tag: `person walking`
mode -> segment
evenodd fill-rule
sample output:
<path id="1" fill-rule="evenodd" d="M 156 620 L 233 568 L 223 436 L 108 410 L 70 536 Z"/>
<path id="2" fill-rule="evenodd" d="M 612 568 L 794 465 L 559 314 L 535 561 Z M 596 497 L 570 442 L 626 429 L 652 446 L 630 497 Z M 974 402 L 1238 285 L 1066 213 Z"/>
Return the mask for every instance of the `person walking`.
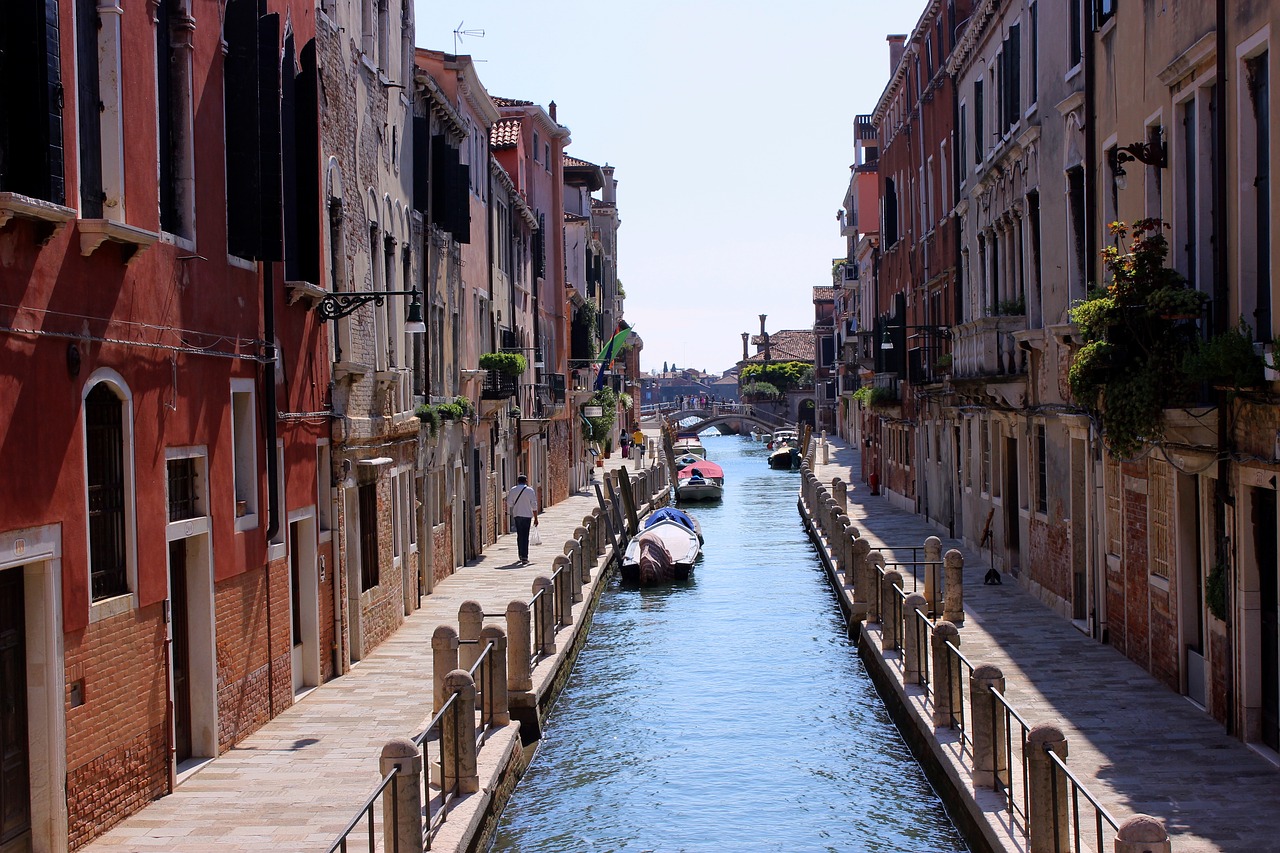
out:
<path id="1" fill-rule="evenodd" d="M 536 492 L 527 485 L 527 476 L 522 473 L 517 476 L 517 484 L 506 494 L 506 502 L 517 537 L 518 555 L 518 565 L 525 566 L 529 564 L 529 545 L 531 525 L 536 526 L 538 522 L 537 501 Z"/>

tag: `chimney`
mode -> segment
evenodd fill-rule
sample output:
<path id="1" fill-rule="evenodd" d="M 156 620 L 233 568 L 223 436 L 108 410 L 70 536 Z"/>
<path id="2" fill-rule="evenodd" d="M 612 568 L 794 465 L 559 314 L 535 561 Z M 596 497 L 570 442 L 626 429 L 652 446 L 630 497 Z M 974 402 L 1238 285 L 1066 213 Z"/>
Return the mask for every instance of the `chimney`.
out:
<path id="1" fill-rule="evenodd" d="M 602 172 L 604 176 L 604 182 L 602 190 L 602 200 L 605 204 L 612 205 L 616 205 L 616 190 L 617 182 L 613 177 L 615 168 L 607 164 L 602 167 Z"/>
<path id="2" fill-rule="evenodd" d="M 758 315 L 760 323 L 760 335 L 763 336 L 766 334 L 765 323 L 767 317 L 766 313 Z"/>
<path id="3" fill-rule="evenodd" d="M 890 46 L 890 64 L 889 73 L 892 78 L 905 51 L 905 43 L 908 37 L 906 34 L 893 34 L 885 37 Z M 554 111 L 552 115 L 554 119 Z"/>
<path id="4" fill-rule="evenodd" d="M 750 358 L 748 348 L 749 334 L 748 332 L 741 333 L 743 351 L 742 360 L 746 361 Z"/>
<path id="5" fill-rule="evenodd" d="M 557 106 L 554 100 L 549 103 L 549 116 L 553 122 L 557 122 Z M 901 56 L 901 48 L 898 55 Z M 901 37 L 905 39 L 905 36 Z"/>

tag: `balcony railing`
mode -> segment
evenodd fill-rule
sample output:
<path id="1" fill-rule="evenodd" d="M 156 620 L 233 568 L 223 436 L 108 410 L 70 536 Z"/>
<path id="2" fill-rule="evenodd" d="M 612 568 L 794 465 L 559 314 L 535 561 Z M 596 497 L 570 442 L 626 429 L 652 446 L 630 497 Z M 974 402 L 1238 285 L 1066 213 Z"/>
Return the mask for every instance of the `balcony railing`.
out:
<path id="1" fill-rule="evenodd" d="M 516 396 L 518 383 L 518 377 L 510 374 L 495 370 L 487 370 L 481 389 L 481 399 L 488 400 L 499 400 L 506 399 Z"/>
<path id="2" fill-rule="evenodd" d="M 1027 328 L 1026 317 L 1021 314 L 980 318 L 954 327 L 952 347 L 952 377 L 957 380 L 996 377 L 1012 377 L 1025 374 L 1027 370 L 1026 353 L 1018 347 L 1014 334 Z"/>

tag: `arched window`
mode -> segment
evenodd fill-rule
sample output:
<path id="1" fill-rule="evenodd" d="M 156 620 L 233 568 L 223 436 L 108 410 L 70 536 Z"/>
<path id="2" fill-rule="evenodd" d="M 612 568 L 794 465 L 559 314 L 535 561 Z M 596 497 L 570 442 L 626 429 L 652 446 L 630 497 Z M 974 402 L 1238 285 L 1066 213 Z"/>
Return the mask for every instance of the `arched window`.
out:
<path id="1" fill-rule="evenodd" d="M 127 511 L 126 491 L 128 482 L 126 464 L 123 401 L 108 383 L 97 383 L 85 398 L 85 427 L 91 593 L 94 601 L 129 593 L 126 531 Z"/>

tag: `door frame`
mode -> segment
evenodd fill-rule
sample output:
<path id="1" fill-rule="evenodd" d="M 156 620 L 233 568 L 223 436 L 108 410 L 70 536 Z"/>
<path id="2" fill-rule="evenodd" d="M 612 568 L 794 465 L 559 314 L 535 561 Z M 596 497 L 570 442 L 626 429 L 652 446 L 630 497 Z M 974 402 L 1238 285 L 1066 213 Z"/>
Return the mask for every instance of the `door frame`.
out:
<path id="1" fill-rule="evenodd" d="M 55 524 L 0 533 L 0 570 L 22 570 L 26 627 L 28 729 L 32 849 L 37 853 L 50 853 L 67 849 L 68 831 L 66 784 L 66 720 L 64 694 L 66 689 L 62 613 L 62 572 L 61 525 Z"/>
<path id="2" fill-rule="evenodd" d="M 304 692 L 319 685 L 321 674 L 321 650 L 319 622 L 318 528 L 315 505 L 288 513 L 288 525 L 298 524 L 298 561 L 300 632 L 302 636 L 302 687 L 298 692 Z M 289 559 L 295 559 L 295 555 L 291 553 Z M 289 576 L 292 585 L 292 571 Z"/>
<path id="3" fill-rule="evenodd" d="M 206 518 L 168 523 L 167 542 L 184 541 L 186 553 L 188 660 L 191 715 L 191 758 L 180 767 L 171 748 L 168 758 L 173 785 L 177 785 L 188 771 L 218 755 L 218 710 L 214 568 L 211 540 Z M 167 684 L 168 696 L 172 699 L 174 689 L 172 657 L 168 660 Z M 172 655 L 172 614 L 165 633 L 169 644 L 167 655 Z M 173 745 L 175 720 L 170 719 L 169 745 Z M 166 588 L 170 568 L 166 565 Z"/>

